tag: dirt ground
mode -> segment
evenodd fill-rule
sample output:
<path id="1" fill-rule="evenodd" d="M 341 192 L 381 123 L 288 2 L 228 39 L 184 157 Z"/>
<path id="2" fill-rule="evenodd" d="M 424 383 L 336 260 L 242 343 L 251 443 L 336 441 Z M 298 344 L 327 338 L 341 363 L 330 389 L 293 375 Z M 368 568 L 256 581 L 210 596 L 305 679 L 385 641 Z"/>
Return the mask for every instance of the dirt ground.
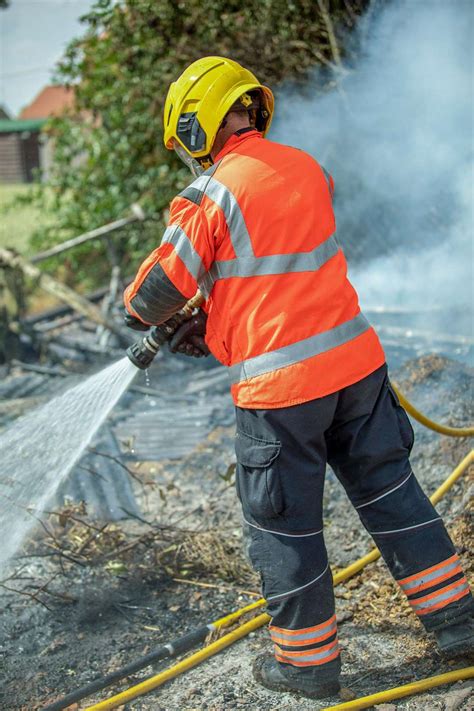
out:
<path id="1" fill-rule="evenodd" d="M 187 458 L 165 462 L 142 462 L 133 467 L 133 483 L 143 517 L 105 526 L 76 507 L 52 517 L 48 536 L 41 528 L 16 560 L 0 591 L 0 655 L 1 673 L 0 708 L 6 711 L 36 711 L 64 694 L 145 654 L 153 648 L 259 598 L 258 580 L 241 553 L 240 516 L 232 480 L 233 427 L 217 427 Z M 250 672 L 256 655 L 271 648 L 267 631 L 260 629 L 194 669 L 122 708 L 137 711 L 229 711 L 237 708 L 258 711 L 322 709 L 341 700 L 357 697 L 469 665 L 468 660 L 444 662 L 380 561 L 335 590 L 343 661 L 342 696 L 323 702 L 309 701 L 287 694 L 278 695 L 258 687 Z M 409 398 L 435 418 L 458 426 L 472 421 L 472 376 L 467 368 L 437 356 L 415 360 L 393 375 Z M 332 472 L 328 470 L 325 495 L 325 535 L 333 571 L 346 566 L 371 549 L 371 542 Z M 412 456 L 413 469 L 428 493 L 433 492 L 471 448 L 468 440 L 443 438 L 414 423 L 416 440 Z M 472 578 L 472 503 L 473 472 L 465 474 L 439 505 L 468 574 Z M 378 707 L 384 710 L 472 710 L 474 693 L 471 682 L 464 682 Z M 70 708 L 83 709 L 170 665 L 164 661 Z"/>

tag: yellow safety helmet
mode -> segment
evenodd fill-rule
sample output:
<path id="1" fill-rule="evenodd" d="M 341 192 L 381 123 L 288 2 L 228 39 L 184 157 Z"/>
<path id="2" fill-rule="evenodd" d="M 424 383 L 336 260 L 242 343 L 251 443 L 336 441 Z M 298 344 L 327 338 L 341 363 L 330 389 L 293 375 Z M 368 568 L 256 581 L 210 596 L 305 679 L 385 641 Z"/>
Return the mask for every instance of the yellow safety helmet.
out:
<path id="1" fill-rule="evenodd" d="M 211 165 L 210 152 L 220 125 L 231 108 L 239 106 L 240 110 L 255 110 L 255 127 L 265 135 L 270 127 L 274 108 L 274 98 L 270 89 L 260 83 L 253 73 L 234 61 L 223 57 L 212 56 L 199 59 L 191 64 L 169 88 L 164 107 L 164 143 L 167 149 L 177 149 L 182 158 L 183 149 L 188 156 L 198 160 L 200 165 Z"/>

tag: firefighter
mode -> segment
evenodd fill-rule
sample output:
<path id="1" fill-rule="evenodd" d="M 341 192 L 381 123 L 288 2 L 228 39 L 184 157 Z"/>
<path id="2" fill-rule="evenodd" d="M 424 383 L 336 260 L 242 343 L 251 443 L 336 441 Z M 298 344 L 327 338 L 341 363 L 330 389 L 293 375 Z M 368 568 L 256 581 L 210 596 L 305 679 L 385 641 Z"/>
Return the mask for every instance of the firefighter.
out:
<path id="1" fill-rule="evenodd" d="M 260 575 L 272 622 L 269 628 L 275 653 L 256 660 L 253 673 L 265 687 L 320 699 L 339 691 L 340 657 L 331 571 L 323 537 L 322 504 L 326 463 L 330 464 L 420 621 L 436 638 L 439 648 L 452 656 L 473 649 L 473 600 L 457 554 L 441 519 L 419 485 L 408 461 L 413 442 L 413 429 L 389 382 L 384 353 L 377 335 L 359 308 L 357 295 L 347 276 L 345 256 L 337 239 L 333 205 L 334 179 L 306 152 L 266 140 L 274 109 L 273 93 L 237 62 L 217 56 L 198 59 L 170 86 L 164 110 L 164 143 L 192 169 L 196 179 L 171 202 L 169 223 L 159 247 L 145 260 L 125 294 L 128 325 L 139 329 L 168 321 L 200 288 L 206 300 L 200 312 L 174 332 L 171 349 L 199 357 L 210 352 L 229 369 L 236 412 L 237 491 L 250 539 L 249 555 Z"/>

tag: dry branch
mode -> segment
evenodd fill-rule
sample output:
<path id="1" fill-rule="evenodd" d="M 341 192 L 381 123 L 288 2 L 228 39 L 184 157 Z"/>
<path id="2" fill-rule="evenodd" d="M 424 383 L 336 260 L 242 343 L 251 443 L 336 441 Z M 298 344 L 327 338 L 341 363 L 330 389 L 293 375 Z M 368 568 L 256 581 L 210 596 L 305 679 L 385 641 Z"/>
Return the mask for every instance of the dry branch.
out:
<path id="1" fill-rule="evenodd" d="M 37 267 L 19 255 L 12 251 L 4 248 L 0 248 L 0 266 L 18 269 L 26 276 L 34 280 L 40 288 L 64 302 L 74 310 L 97 324 L 110 330 L 121 338 L 120 330 L 106 319 L 98 308 L 84 297 L 78 294 L 73 290 L 42 271 Z"/>
<path id="2" fill-rule="evenodd" d="M 321 15 L 325 24 L 331 49 L 334 60 L 336 64 L 339 68 L 342 67 L 341 57 L 333 26 L 331 18 L 329 13 L 326 7 L 324 0 L 317 0 L 318 6 L 320 10 Z"/>
<path id="3" fill-rule="evenodd" d="M 0 582 L 0 587 L 10 592 L 16 593 L 16 594 L 27 597 L 40 604 L 46 608 L 50 613 L 52 610 L 45 602 L 36 596 L 36 594 L 28 592 L 24 590 L 18 590 L 14 588 L 8 586 Z"/>
<path id="4" fill-rule="evenodd" d="M 39 262 L 62 253 L 77 246 L 81 245 L 92 240 L 104 237 L 107 239 L 109 234 L 126 226 L 138 221 L 142 222 L 146 219 L 142 208 L 136 203 L 131 206 L 132 215 L 117 220 L 82 234 L 76 237 L 63 242 L 49 249 L 34 255 L 32 259 L 33 263 Z"/>
<path id="5" fill-rule="evenodd" d="M 101 456 L 114 462 L 120 467 L 133 479 L 140 485 L 143 490 L 145 489 L 144 483 L 141 480 L 134 472 L 121 461 L 119 457 L 112 455 L 108 453 L 99 451 L 93 447 L 88 447 L 89 452 L 98 456 Z"/>

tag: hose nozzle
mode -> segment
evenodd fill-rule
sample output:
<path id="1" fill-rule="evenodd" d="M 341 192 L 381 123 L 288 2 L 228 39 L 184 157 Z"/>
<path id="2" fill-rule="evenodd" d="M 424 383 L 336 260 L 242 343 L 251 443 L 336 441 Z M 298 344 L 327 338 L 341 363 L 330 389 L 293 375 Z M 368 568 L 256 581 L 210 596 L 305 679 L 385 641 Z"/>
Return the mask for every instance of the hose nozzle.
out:
<path id="1" fill-rule="evenodd" d="M 133 344 L 127 349 L 126 354 L 134 365 L 138 368 L 144 370 L 149 367 L 157 354 L 161 346 L 169 338 L 169 334 L 164 334 L 160 331 L 160 327 L 154 327 L 146 336 Z"/>
<path id="2" fill-rule="evenodd" d="M 134 365 L 139 369 L 146 370 L 150 365 L 164 343 L 170 340 L 177 329 L 181 324 L 192 316 L 194 309 L 199 307 L 203 302 L 204 298 L 199 290 L 193 298 L 176 314 L 166 322 L 158 326 L 154 326 L 145 337 L 134 343 L 127 349 L 126 354 Z"/>

